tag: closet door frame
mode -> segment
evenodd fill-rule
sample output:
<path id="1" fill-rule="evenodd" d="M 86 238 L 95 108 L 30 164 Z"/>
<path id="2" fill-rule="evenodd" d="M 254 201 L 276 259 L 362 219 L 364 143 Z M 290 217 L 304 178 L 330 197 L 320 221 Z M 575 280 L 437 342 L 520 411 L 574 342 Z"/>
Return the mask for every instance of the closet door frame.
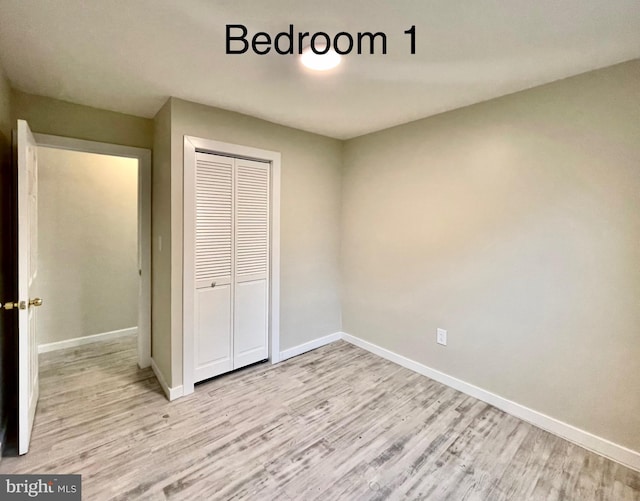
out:
<path id="1" fill-rule="evenodd" d="M 195 320 L 195 208 L 196 197 L 195 182 L 196 152 L 209 153 L 270 163 L 270 232 L 269 247 L 270 251 L 269 268 L 269 359 L 273 365 L 280 361 L 279 341 L 280 281 L 280 180 L 281 154 L 277 152 L 185 135 L 184 140 L 183 216 L 183 395 L 193 393 L 195 364 L 194 356 Z"/>

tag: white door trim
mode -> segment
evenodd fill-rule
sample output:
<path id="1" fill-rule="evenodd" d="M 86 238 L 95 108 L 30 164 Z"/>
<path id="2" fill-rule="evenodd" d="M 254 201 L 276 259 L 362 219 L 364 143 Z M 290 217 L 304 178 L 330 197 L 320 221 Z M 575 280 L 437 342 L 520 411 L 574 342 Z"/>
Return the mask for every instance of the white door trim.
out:
<path id="1" fill-rule="evenodd" d="M 269 345 L 269 358 L 274 364 L 280 361 L 279 335 L 280 327 L 280 187 L 281 153 L 240 145 L 184 135 L 183 200 L 183 394 L 187 395 L 194 392 L 194 336 L 195 264 L 194 260 L 195 248 L 195 159 L 196 151 L 269 162 L 271 166 L 270 276 Z"/>
<path id="2" fill-rule="evenodd" d="M 139 160 L 138 177 L 138 235 L 139 269 L 141 270 L 139 304 L 138 339 L 138 364 L 142 369 L 151 366 L 151 219 L 151 151 L 147 149 L 44 134 L 34 134 L 38 146 L 49 147 L 66 150 L 133 158 Z"/>

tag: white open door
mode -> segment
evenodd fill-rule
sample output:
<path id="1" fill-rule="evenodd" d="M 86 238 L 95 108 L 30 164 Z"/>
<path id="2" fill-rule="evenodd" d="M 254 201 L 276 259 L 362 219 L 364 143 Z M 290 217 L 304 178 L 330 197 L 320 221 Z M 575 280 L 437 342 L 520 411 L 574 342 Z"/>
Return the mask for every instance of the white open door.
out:
<path id="1" fill-rule="evenodd" d="M 18 419 L 18 453 L 25 454 L 28 450 L 39 393 L 38 376 L 38 351 L 36 333 L 36 306 L 42 305 L 42 299 L 32 297 L 32 285 L 37 272 L 37 150 L 35 140 L 26 121 L 18 119 L 17 139 L 18 197 L 18 302 L 13 305 L 17 307 L 18 321 L 19 350 L 18 367 L 19 374 Z"/>

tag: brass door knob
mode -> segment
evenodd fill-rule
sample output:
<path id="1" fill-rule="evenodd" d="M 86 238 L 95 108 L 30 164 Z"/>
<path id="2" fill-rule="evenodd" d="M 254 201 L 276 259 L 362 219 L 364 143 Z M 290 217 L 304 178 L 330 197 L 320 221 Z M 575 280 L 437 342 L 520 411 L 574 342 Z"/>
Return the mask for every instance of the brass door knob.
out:
<path id="1" fill-rule="evenodd" d="M 43 303 L 43 299 L 39 298 L 34 298 L 29 301 L 29 306 L 33 306 L 38 307 L 42 305 Z"/>
<path id="2" fill-rule="evenodd" d="M 0 308 L 4 308 L 5 310 L 20 309 L 26 309 L 27 307 L 26 303 L 25 301 L 21 301 L 19 302 L 9 302 L 4 304 L 4 305 L 0 304 Z"/>

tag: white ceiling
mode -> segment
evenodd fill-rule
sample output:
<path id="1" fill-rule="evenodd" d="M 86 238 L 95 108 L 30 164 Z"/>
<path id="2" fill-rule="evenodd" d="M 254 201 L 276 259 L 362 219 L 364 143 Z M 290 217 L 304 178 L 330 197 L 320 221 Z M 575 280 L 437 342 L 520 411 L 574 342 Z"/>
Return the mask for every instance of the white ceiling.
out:
<path id="1" fill-rule="evenodd" d="M 342 139 L 349 138 L 640 56 L 640 0 L 320 0 L 0 0 L 0 61 L 13 86 L 22 91 L 146 117 L 153 117 L 169 95 L 252 115 L 270 121 Z M 312 74 L 302 70 L 296 56 L 225 55 L 225 24 L 244 23 L 251 32 L 266 31 L 274 34 L 294 24 L 296 31 L 323 31 L 332 34 L 342 31 L 384 31 L 388 37 L 388 55 L 350 55 L 333 74 Z M 407 36 L 402 33 L 412 25 L 417 27 L 417 55 L 409 55 Z"/>

